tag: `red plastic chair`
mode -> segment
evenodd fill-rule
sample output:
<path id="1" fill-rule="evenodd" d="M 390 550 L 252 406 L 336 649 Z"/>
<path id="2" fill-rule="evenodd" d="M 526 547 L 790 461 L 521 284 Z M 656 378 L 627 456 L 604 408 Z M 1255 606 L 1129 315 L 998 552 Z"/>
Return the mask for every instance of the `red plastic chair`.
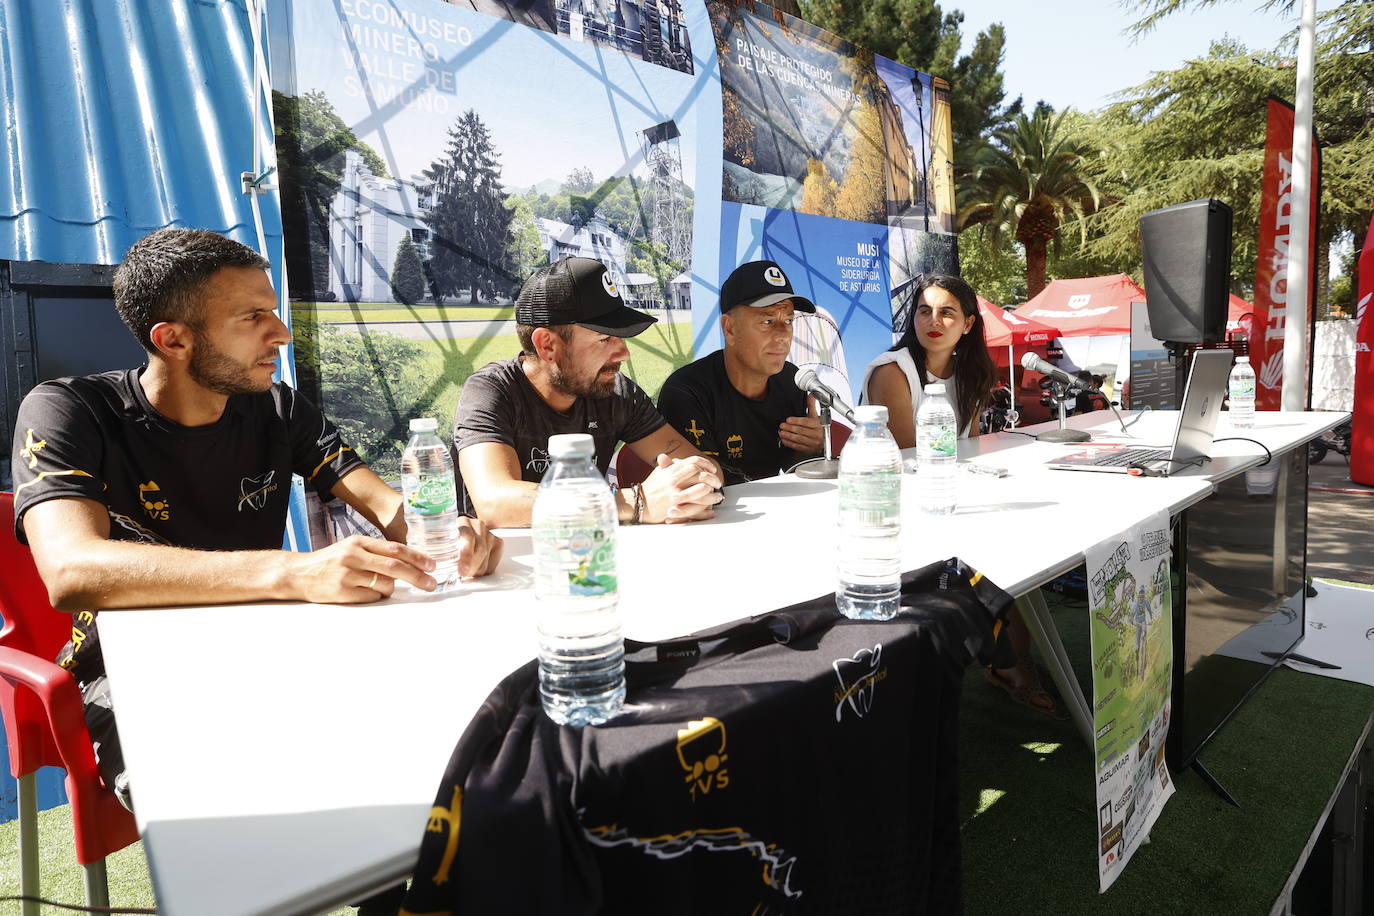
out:
<path id="1" fill-rule="evenodd" d="M 10 769 L 19 784 L 18 803 L 22 895 L 39 894 L 37 827 L 36 771 L 43 766 L 56 766 L 66 770 L 65 786 L 73 817 L 76 859 L 84 868 L 87 904 L 108 907 L 108 886 L 104 858 L 139 839 L 135 821 L 100 778 L 84 717 L 79 689 L 71 675 L 52 661 L 70 635 L 71 616 L 53 609 L 28 549 L 15 539 L 13 493 L 0 493 L 0 612 L 0 710 L 8 742 Z M 37 906 L 25 903 L 23 914 L 38 914 Z"/>
<path id="2" fill-rule="evenodd" d="M 617 485 L 622 488 L 629 487 L 642 482 L 655 468 L 641 459 L 628 446 L 622 446 L 618 451 L 615 464 Z"/>

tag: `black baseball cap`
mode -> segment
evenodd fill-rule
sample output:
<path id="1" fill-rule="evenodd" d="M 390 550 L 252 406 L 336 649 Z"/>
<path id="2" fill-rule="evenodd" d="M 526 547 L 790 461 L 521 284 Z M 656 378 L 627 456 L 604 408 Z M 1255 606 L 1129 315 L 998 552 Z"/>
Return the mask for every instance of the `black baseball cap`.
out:
<path id="1" fill-rule="evenodd" d="M 779 265 L 772 261 L 760 260 L 745 263 L 736 268 L 722 285 L 720 293 L 721 313 L 727 313 L 736 306 L 745 305 L 756 308 L 766 307 L 790 299 L 798 312 L 814 313 L 817 309 L 811 301 L 794 293 L 791 283 Z"/>
<path id="2" fill-rule="evenodd" d="M 597 332 L 623 338 L 635 337 L 657 321 L 655 317 L 628 307 L 621 298 L 619 290 L 603 262 L 590 258 L 568 257 L 536 270 L 525 282 L 515 302 L 515 316 L 518 324 L 536 327 L 576 324 Z"/>

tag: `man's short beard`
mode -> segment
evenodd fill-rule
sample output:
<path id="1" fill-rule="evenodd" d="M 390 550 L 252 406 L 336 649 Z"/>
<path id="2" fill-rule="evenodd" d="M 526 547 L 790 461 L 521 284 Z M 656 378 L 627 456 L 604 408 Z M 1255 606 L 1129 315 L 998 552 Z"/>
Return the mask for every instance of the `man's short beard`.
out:
<path id="1" fill-rule="evenodd" d="M 267 390 L 271 383 L 264 385 L 253 378 L 249 371 L 216 348 L 207 335 L 193 328 L 193 352 L 187 371 L 191 379 L 203 387 L 221 395 L 253 394 Z"/>
<path id="2" fill-rule="evenodd" d="M 614 392 L 616 381 L 615 376 L 604 382 L 599 380 L 600 371 L 589 381 L 578 381 L 563 373 L 555 363 L 550 368 L 550 383 L 556 390 L 573 397 L 601 398 L 610 397 Z M 602 370 L 612 367 L 608 365 L 602 367 Z M 618 364 L 614 367 L 618 370 Z"/>

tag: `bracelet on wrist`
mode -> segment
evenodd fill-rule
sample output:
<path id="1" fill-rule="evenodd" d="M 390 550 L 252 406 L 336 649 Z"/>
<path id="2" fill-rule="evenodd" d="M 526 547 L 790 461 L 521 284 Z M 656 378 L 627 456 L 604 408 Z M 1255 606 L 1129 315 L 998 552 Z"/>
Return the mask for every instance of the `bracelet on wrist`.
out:
<path id="1" fill-rule="evenodd" d="M 637 525 L 641 523 L 644 506 L 644 497 L 642 484 L 637 484 L 633 486 L 634 494 L 634 505 L 632 517 L 629 523 Z"/>

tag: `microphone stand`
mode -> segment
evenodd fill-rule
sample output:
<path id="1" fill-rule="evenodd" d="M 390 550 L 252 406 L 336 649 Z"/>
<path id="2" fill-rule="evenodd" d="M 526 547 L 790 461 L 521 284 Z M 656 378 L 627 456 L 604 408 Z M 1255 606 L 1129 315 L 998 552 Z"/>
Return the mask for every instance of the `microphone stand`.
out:
<path id="1" fill-rule="evenodd" d="M 838 459 L 832 457 L 831 432 L 831 410 L 829 406 L 821 406 L 819 412 L 822 428 L 823 456 L 804 460 L 795 469 L 796 476 L 806 479 L 835 479 L 838 475 Z"/>
<path id="2" fill-rule="evenodd" d="M 1056 380 L 1051 380 L 1052 399 L 1058 406 L 1059 429 L 1036 435 L 1038 441 L 1054 443 L 1074 443 L 1091 441 L 1091 435 L 1086 431 L 1067 428 L 1066 403 L 1068 399 L 1068 386 Z"/>

